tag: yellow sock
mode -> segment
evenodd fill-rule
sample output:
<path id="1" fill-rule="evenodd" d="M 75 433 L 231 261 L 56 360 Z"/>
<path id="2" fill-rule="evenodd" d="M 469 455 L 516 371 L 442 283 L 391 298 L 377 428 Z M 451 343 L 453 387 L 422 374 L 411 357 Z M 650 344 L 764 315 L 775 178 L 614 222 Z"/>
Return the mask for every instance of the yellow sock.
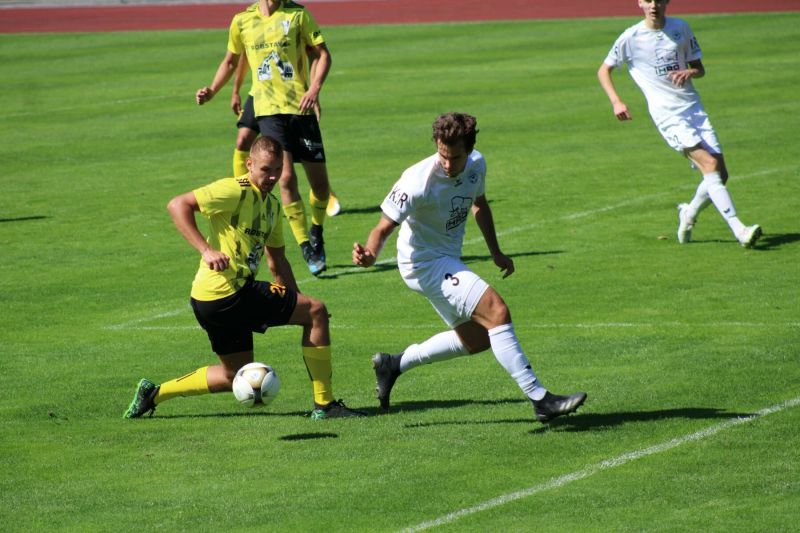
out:
<path id="1" fill-rule="evenodd" d="M 305 206 L 302 200 L 297 201 L 284 206 L 284 213 L 289 223 L 292 232 L 298 244 L 300 244 L 309 240 L 306 222 Z"/>
<path id="2" fill-rule="evenodd" d="M 312 385 L 315 404 L 322 406 L 326 405 L 334 400 L 331 379 L 332 375 L 331 354 L 331 350 L 330 346 L 316 347 L 304 347 L 302 349 L 304 359 Z"/>
<path id="3" fill-rule="evenodd" d="M 233 158 L 233 168 L 234 176 L 237 177 L 248 173 L 248 169 L 246 165 L 246 160 L 249 156 L 249 151 L 241 151 L 235 148 Z"/>
<path id="4" fill-rule="evenodd" d="M 325 220 L 327 213 L 326 214 L 329 198 L 322 199 L 318 199 L 310 189 L 309 194 L 309 201 L 312 212 L 311 221 L 312 219 L 312 224 L 322 226 Z"/>
<path id="5" fill-rule="evenodd" d="M 208 365 L 181 377 L 166 382 L 160 385 L 159 391 L 154 399 L 154 403 L 157 405 L 162 402 L 180 396 L 190 396 L 206 394 L 210 392 L 207 383 L 207 375 Z"/>

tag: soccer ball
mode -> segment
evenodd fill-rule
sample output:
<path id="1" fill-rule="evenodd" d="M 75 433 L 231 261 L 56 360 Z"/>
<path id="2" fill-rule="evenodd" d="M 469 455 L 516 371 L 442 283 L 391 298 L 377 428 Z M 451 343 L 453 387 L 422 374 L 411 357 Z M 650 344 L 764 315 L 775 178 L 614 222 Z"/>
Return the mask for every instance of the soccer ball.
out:
<path id="1" fill-rule="evenodd" d="M 234 395 L 240 404 L 246 406 L 267 405 L 273 401 L 280 389 L 280 380 L 271 366 L 258 362 L 252 362 L 239 369 L 235 375 L 232 388 Z"/>

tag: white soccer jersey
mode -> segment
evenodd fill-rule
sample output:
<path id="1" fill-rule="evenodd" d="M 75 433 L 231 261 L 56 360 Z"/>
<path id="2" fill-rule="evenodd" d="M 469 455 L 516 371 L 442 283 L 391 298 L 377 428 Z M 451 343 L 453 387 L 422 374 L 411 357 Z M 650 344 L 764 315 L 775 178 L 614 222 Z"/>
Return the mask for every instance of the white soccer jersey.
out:
<path id="1" fill-rule="evenodd" d="M 702 58 L 701 50 L 693 33 L 688 24 L 680 19 L 666 18 L 663 29 L 648 29 L 643 21 L 625 30 L 617 40 L 604 61 L 606 65 L 617 68 L 623 64 L 628 65 L 629 73 L 645 95 L 651 116 L 657 125 L 667 118 L 683 112 L 695 104 L 700 104 L 700 98 L 690 79 L 682 88 L 673 84 L 668 77 L 670 72 L 687 68 L 688 62 Z"/>
<path id="2" fill-rule="evenodd" d="M 456 177 L 448 177 L 439 164 L 439 155 L 435 154 L 408 168 L 396 183 L 382 203 L 381 208 L 384 214 L 401 225 L 397 240 L 397 260 L 401 269 L 406 269 L 416 264 L 447 256 L 460 259 L 467 218 L 476 198 L 484 194 L 486 167 L 485 159 L 476 149 L 469 154 L 464 171 Z"/>

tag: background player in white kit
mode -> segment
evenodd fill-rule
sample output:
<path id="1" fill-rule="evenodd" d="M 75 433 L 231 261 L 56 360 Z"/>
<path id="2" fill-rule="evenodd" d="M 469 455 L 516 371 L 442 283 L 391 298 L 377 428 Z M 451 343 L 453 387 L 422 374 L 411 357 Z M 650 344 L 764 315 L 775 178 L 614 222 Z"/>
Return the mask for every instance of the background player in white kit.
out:
<path id="1" fill-rule="evenodd" d="M 567 396 L 554 395 L 545 389 L 535 375 L 517 339 L 507 306 L 498 293 L 460 261 L 467 217 L 471 211 L 482 233 L 495 264 L 508 276 L 514 272 L 513 260 L 501 251 L 497 240 L 492 214 L 484 192 L 486 164 L 482 155 L 473 149 L 478 131 L 475 118 L 467 114 L 450 113 L 438 116 L 433 125 L 433 136 L 438 152 L 405 170 L 381 205 L 383 215 L 371 232 L 365 245 L 354 243 L 353 262 L 366 268 L 374 264 L 386 241 L 397 226 L 401 226 L 397 242 L 397 260 L 401 275 L 409 288 L 425 296 L 451 329 L 433 336 L 422 343 L 409 345 L 402 354 L 377 353 L 372 359 L 377 381 L 377 394 L 382 408 L 388 409 L 391 390 L 398 376 L 417 366 L 492 349 L 497 359 L 532 402 L 536 419 L 542 422 L 573 412 L 585 401 L 587 395 L 582 392 Z"/>
<path id="2" fill-rule="evenodd" d="M 598 79 L 613 105 L 613 112 L 621 122 L 632 118 L 627 106 L 616 93 L 611 74 L 613 69 L 626 63 L 633 79 L 645 95 L 651 117 L 662 136 L 672 148 L 684 154 L 704 176 L 691 202 L 678 205 L 679 223 L 677 237 L 680 243 L 689 242 L 698 215 L 710 202 L 714 204 L 742 246 L 751 247 L 763 233 L 759 225 L 746 226 L 739 220 L 731 197 L 725 185 L 728 175 L 720 144 L 691 80 L 703 76 L 705 72 L 701 59 L 701 50 L 689 25 L 680 19 L 665 16 L 668 0 L 637 0 L 644 13 L 644 20 L 625 30 L 617 40 L 598 71 Z"/>

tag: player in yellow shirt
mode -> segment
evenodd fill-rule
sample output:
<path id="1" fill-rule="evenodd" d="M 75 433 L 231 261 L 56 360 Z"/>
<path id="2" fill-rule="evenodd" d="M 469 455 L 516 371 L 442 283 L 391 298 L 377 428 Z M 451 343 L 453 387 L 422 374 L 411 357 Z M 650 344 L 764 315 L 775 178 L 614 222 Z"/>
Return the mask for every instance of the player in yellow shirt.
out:
<path id="1" fill-rule="evenodd" d="M 220 363 L 202 367 L 190 373 L 159 385 L 147 379 L 140 380 L 133 400 L 123 417 L 137 418 L 154 411 L 162 402 L 180 396 L 190 396 L 231 390 L 233 378 L 238 369 L 254 360 L 253 332 L 264 333 L 269 326 L 298 325 L 302 327 L 302 353 L 312 384 L 314 403 L 311 417 L 315 419 L 364 416 L 334 399 L 331 381 L 331 354 L 328 313 L 324 303 L 299 292 L 289 263 L 285 256 L 280 202 L 270 193 L 282 173 L 283 151 L 278 140 L 265 136 L 255 140 L 246 163 L 249 172 L 243 176 L 226 178 L 175 197 L 168 203 L 168 209 L 179 232 L 202 256 L 192 287 L 190 301 L 197 320 L 206 332 Z M 210 230 L 207 240 L 197 228 L 194 214 L 198 211 L 209 220 Z M 265 254 L 274 282 L 255 279 Z"/>
<path id="2" fill-rule="evenodd" d="M 318 25 L 311 15 L 303 6 L 287 0 L 259 0 L 257 7 L 237 13 L 231 22 L 226 54 L 218 68 L 211 85 L 197 90 L 196 99 L 199 106 L 212 99 L 234 74 L 242 55 L 246 56 L 253 77 L 252 92 L 254 112 L 260 133 L 276 138 L 285 148 L 283 173 L 280 180 L 281 198 L 289 224 L 312 274 L 318 275 L 327 268 L 322 231 L 330 193 L 324 148 L 318 122 L 313 111 L 331 64 L 331 56 Z M 295 160 L 302 162 L 310 186 L 311 228 L 307 230 L 305 206 L 298 192 L 297 179 L 292 167 Z M 306 47 L 312 48 L 318 57 L 318 63 L 311 77 Z"/>
<path id="3" fill-rule="evenodd" d="M 259 134 L 258 122 L 254 114 L 253 96 L 249 93 L 244 103 L 242 103 L 240 93 L 250 67 L 245 58 L 240 60 L 234 77 L 230 108 L 237 117 L 237 136 L 233 159 L 233 168 L 234 176 L 239 176 L 247 173 L 245 162 L 253 142 Z M 329 218 L 341 213 L 341 204 L 331 187 L 326 213 Z M 318 56 L 314 54 L 313 48 L 307 47 L 306 51 L 310 59 L 310 70 L 312 79 L 318 60 Z M 321 107 L 318 101 L 314 108 L 317 119 L 321 124 Z M 258 7 L 257 2 L 250 7 Z"/>

